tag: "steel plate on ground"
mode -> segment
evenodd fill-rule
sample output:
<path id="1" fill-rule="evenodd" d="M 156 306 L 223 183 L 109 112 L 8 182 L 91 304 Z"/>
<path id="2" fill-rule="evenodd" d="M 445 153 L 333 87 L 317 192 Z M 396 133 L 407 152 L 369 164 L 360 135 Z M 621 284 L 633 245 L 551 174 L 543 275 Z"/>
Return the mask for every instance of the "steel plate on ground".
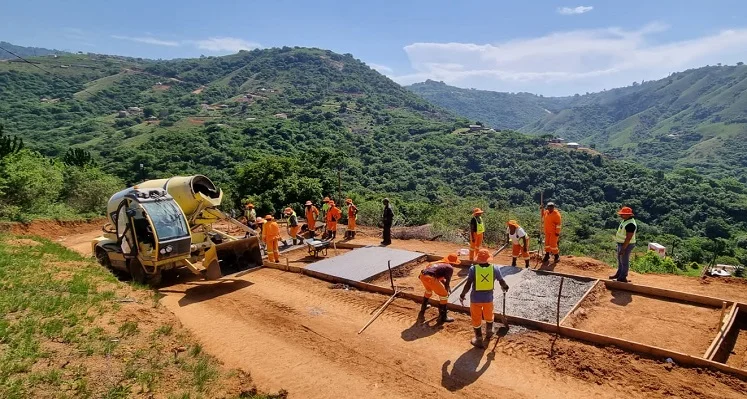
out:
<path id="1" fill-rule="evenodd" d="M 316 272 L 351 280 L 363 282 L 388 271 L 388 261 L 391 261 L 391 268 L 393 269 L 408 263 L 424 259 L 426 255 L 422 253 L 390 248 L 380 247 L 363 247 L 365 248 L 356 249 L 341 255 L 319 261 L 309 265 L 305 269 Z"/>

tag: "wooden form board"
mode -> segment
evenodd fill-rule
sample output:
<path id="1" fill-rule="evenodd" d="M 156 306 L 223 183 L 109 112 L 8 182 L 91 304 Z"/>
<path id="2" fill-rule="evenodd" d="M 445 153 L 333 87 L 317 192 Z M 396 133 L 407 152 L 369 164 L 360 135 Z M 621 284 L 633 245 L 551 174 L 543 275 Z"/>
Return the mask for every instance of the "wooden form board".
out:
<path id="1" fill-rule="evenodd" d="M 734 303 L 733 301 L 683 292 L 659 288 L 629 283 L 625 283 L 607 279 L 604 283 L 608 289 L 628 291 L 647 295 L 673 299 L 683 302 L 688 302 L 717 308 L 721 308 L 723 302 L 725 302 L 730 306 Z"/>
<path id="2" fill-rule="evenodd" d="M 633 352 L 645 354 L 660 359 L 670 358 L 680 365 L 699 367 L 706 367 L 722 371 L 736 376 L 743 380 L 747 381 L 747 370 L 739 369 L 707 359 L 619 338 L 549 323 L 507 315 L 509 324 L 523 325 L 551 333 L 557 333 L 564 336 L 600 345 L 612 345 Z M 345 284 L 361 290 L 392 296 L 395 292 L 391 288 L 379 286 L 367 283 L 349 280 L 279 263 L 264 262 L 265 267 L 308 275 L 328 282 Z M 421 296 L 406 292 L 400 292 L 399 296 L 419 303 L 423 300 Z M 446 306 L 451 310 L 469 314 L 469 307 L 450 303 Z M 437 305 L 436 299 L 430 299 L 431 305 Z M 495 313 L 496 317 L 501 317 L 501 313 Z M 710 298 L 704 301 L 711 303 Z"/>
<path id="3" fill-rule="evenodd" d="M 723 319 L 720 319 L 720 327 L 715 338 L 712 343 L 706 351 L 704 355 L 705 359 L 713 360 L 715 356 L 719 351 L 725 340 L 725 339 L 730 332 L 738 315 L 739 309 L 735 302 L 731 307 L 729 313 L 727 313 Z"/>
<path id="4" fill-rule="evenodd" d="M 577 302 L 565 316 L 560 320 L 559 324 L 562 326 L 565 322 L 580 306 L 589 294 L 597 287 L 602 283 L 598 280 L 597 279 L 596 283 L 589 287 L 589 288 Z"/>

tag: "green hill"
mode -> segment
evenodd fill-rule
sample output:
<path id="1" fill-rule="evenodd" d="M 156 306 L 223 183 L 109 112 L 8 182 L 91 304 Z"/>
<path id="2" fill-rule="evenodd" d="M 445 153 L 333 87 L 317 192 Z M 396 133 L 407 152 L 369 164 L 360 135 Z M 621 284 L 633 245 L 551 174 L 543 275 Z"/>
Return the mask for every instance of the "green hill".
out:
<path id="1" fill-rule="evenodd" d="M 0 60 L 16 60 L 17 58 L 13 55 L 7 52 L 8 51 L 13 52 L 15 54 L 22 57 L 33 57 L 59 54 L 59 55 L 67 53 L 62 51 L 35 47 L 27 47 L 14 45 L 4 41 L 0 41 L 0 47 L 4 48 L 6 51 L 0 50 Z"/>
<path id="2" fill-rule="evenodd" d="M 262 212 L 338 192 L 338 173 L 342 173 L 341 190 L 360 201 L 362 223 L 376 223 L 381 196 L 392 196 L 397 206 L 398 223 L 414 224 L 431 222 L 451 227 L 458 226 L 476 203 L 506 212 L 536 207 L 540 190 L 569 213 L 567 250 L 580 250 L 581 240 L 598 243 L 595 234 L 615 226 L 615 209 L 623 203 L 634 207 L 652 235 L 669 234 L 684 238 L 705 235 L 709 229 L 730 238 L 747 229 L 747 187 L 732 179 L 712 180 L 687 171 L 665 174 L 632 163 L 606 159 L 597 155 L 549 147 L 543 139 L 511 131 L 451 134 L 469 123 L 425 101 L 352 57 L 318 49 L 285 47 L 241 52 L 230 56 L 166 61 L 155 61 L 96 55 L 69 55 L 34 59 L 50 74 L 20 63 L 0 63 L 0 122 L 7 133 L 23 137 L 28 147 L 55 158 L 74 146 L 92 151 L 102 168 L 128 182 L 177 174 L 204 173 L 226 188 L 228 201 L 236 207 L 242 198 L 251 198 Z M 493 235 L 504 226 L 491 225 Z"/>

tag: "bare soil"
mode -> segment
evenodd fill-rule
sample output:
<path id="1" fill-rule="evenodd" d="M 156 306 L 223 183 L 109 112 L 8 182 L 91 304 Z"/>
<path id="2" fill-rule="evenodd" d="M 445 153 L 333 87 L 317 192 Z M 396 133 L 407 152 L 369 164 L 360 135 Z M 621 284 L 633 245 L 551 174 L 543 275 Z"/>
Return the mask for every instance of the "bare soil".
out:
<path id="1" fill-rule="evenodd" d="M 712 308 L 668 300 L 664 298 L 652 297 L 626 291 L 608 290 L 600 285 L 595 288 L 593 295 L 588 296 L 566 322 L 569 326 L 593 332 L 669 349 L 688 354 L 702 357 L 716 335 L 721 310 Z"/>
<path id="2" fill-rule="evenodd" d="M 747 369 L 747 315 L 743 314 L 735 320 L 735 324 L 733 328 L 737 329 L 737 333 L 736 338 L 726 363 L 731 366 L 738 368 Z"/>

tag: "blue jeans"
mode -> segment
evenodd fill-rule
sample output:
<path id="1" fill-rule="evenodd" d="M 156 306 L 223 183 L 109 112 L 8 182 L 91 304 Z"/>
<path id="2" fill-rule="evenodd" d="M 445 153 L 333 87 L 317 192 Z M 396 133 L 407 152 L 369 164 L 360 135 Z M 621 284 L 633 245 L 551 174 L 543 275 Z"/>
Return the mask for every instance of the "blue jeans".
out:
<path id="1" fill-rule="evenodd" d="M 627 280 L 629 269 L 629 265 L 630 255 L 632 251 L 636 244 L 628 244 L 628 245 L 624 252 L 622 249 L 622 244 L 618 242 L 617 247 L 617 252 L 618 270 L 616 274 L 618 281 L 622 281 Z"/>

